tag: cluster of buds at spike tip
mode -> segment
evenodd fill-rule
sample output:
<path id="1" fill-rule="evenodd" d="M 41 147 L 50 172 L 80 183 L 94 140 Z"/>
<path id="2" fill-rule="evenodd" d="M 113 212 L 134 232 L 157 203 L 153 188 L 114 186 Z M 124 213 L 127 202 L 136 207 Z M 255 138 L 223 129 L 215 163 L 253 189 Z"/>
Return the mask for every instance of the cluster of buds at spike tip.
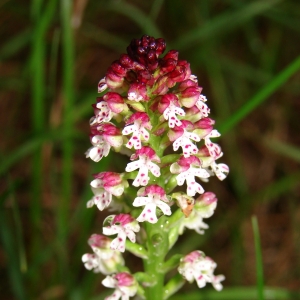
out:
<path id="1" fill-rule="evenodd" d="M 86 156 L 97 162 L 108 156 L 111 151 L 129 154 L 130 159 L 123 173 L 103 172 L 95 175 L 91 185 L 94 197 L 87 203 L 87 207 L 97 206 L 101 211 L 112 206 L 117 201 L 124 210 L 106 218 L 103 229 L 103 235 L 117 235 L 112 240 L 99 236 L 93 236 L 93 242 L 89 242 L 95 254 L 85 254 L 83 258 L 86 268 L 109 275 L 113 269 L 111 262 L 115 261 L 116 266 L 123 262 L 120 257 L 110 257 L 109 267 L 103 265 L 104 253 L 102 249 L 120 252 L 125 252 L 127 238 L 134 244 L 144 221 L 155 225 L 161 217 L 168 218 L 178 209 L 184 213 L 178 231 L 181 235 L 185 228 L 192 229 L 201 234 L 208 226 L 202 220 L 211 216 L 216 208 L 217 200 L 213 193 L 205 192 L 201 182 L 206 182 L 208 178 L 215 175 L 218 179 L 223 180 L 229 172 L 228 165 L 216 162 L 223 154 L 220 146 L 211 140 L 220 136 L 219 132 L 213 128 L 215 121 L 209 117 L 210 111 L 196 76 L 192 74 L 189 62 L 180 59 L 177 50 L 170 50 L 163 56 L 166 46 L 165 41 L 161 38 L 157 39 L 145 35 L 140 39 L 134 39 L 127 48 L 127 54 L 122 54 L 118 60 L 114 61 L 108 69 L 105 76 L 98 84 L 98 92 L 102 94 L 93 105 L 94 115 L 90 121 L 91 132 L 90 137 L 92 147 L 86 152 Z M 133 294 L 132 290 L 126 296 L 128 273 L 117 273 L 104 280 L 103 285 L 117 288 L 115 295 L 106 299 L 126 299 Z M 182 266 L 179 271 L 190 281 L 190 277 Z M 213 282 L 212 276 L 200 275 L 205 277 L 206 282 Z M 184 186 L 182 192 L 173 192 L 177 186 Z M 136 197 L 132 197 L 132 190 L 136 188 Z M 209 272 L 204 268 L 203 274 Z M 220 283 L 215 285 L 219 290 Z M 202 283 L 198 287 L 206 285 Z"/>

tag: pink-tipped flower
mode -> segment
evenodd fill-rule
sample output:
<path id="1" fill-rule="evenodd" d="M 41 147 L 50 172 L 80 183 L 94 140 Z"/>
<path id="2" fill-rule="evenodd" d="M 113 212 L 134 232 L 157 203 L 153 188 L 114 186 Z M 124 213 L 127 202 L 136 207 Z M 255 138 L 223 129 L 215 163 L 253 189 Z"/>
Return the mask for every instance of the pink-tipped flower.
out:
<path id="1" fill-rule="evenodd" d="M 119 300 L 117 299 L 125 300 L 129 300 L 129 298 L 134 296 L 137 292 L 138 285 L 134 277 L 130 274 L 126 272 L 122 272 L 111 276 L 107 276 L 102 282 L 103 285 L 108 288 L 115 288 L 115 289 L 114 293 L 110 296 L 106 297 L 105 300 Z"/>
<path id="2" fill-rule="evenodd" d="M 194 133 L 196 133 L 199 137 L 201 139 L 208 136 L 213 130 L 213 126 L 215 123 L 215 121 L 211 119 L 206 117 L 207 118 L 203 118 L 198 121 L 194 123 L 195 130 Z"/>
<path id="3" fill-rule="evenodd" d="M 98 162 L 104 157 L 108 156 L 111 146 L 117 149 L 121 147 L 123 143 L 123 138 L 119 129 L 114 125 L 110 123 L 105 123 L 100 125 L 94 124 L 91 127 L 91 133 L 92 133 L 90 137 L 93 147 L 87 150 L 86 155 L 87 159 L 89 156 L 93 161 Z"/>
<path id="4" fill-rule="evenodd" d="M 161 162 L 159 158 L 151 147 L 145 146 L 140 149 L 136 151 L 136 153 L 132 155 L 130 159 L 134 161 L 127 164 L 125 171 L 127 172 L 131 172 L 137 169 L 139 169 L 138 175 L 137 176 L 133 182 L 133 186 L 145 186 L 148 184 L 149 178 L 148 174 L 149 170 L 155 177 L 159 177 L 160 175 L 160 170 L 159 166 L 154 163 L 153 162 L 153 161 L 157 162 Z M 140 158 L 137 160 L 135 159 Z"/>
<path id="5" fill-rule="evenodd" d="M 99 124 L 106 122 L 108 122 L 112 119 L 113 115 L 111 110 L 109 107 L 107 102 L 103 101 L 103 100 L 102 96 L 101 98 L 97 98 L 97 103 L 92 105 L 93 109 L 94 107 L 94 113 L 95 115 L 92 119 L 91 117 L 90 124 L 91 126 L 98 123 Z"/>
<path id="6" fill-rule="evenodd" d="M 128 185 L 127 181 L 122 179 L 120 174 L 112 172 L 103 172 L 94 175 L 94 179 L 91 183 L 92 190 L 94 194 L 94 197 L 88 201 L 87 206 L 89 208 L 96 204 L 99 210 L 103 210 L 110 205 L 112 199 L 112 195 L 118 197 L 122 195 L 124 191 L 124 188 Z"/>
<path id="7" fill-rule="evenodd" d="M 138 222 L 142 222 L 147 221 L 154 224 L 158 221 L 156 214 L 156 207 L 160 208 L 164 215 L 171 215 L 171 211 L 169 205 L 165 202 L 169 202 L 166 196 L 166 194 L 163 188 L 157 185 L 150 185 L 145 188 L 141 188 L 138 192 L 133 204 L 136 207 L 145 206 L 142 212 L 137 219 Z"/>
<path id="8" fill-rule="evenodd" d="M 143 83 L 139 83 L 135 82 L 130 85 L 128 92 L 128 100 L 136 101 L 137 102 L 141 101 L 145 101 L 149 100 L 149 96 L 148 98 L 147 93 L 146 85 Z"/>
<path id="9" fill-rule="evenodd" d="M 187 196 L 195 196 L 196 192 L 201 194 L 205 191 L 200 184 L 195 181 L 195 176 L 201 179 L 208 178 L 210 175 L 205 169 L 201 168 L 201 163 L 198 157 L 192 156 L 186 158 L 182 156 L 177 162 L 171 165 L 170 170 L 172 174 L 179 174 L 176 178 L 178 186 L 182 186 L 186 180 L 187 188 Z"/>
<path id="10" fill-rule="evenodd" d="M 158 106 L 158 110 L 163 116 L 165 120 L 168 120 L 169 127 L 173 129 L 175 125 L 179 127 L 182 123 L 177 117 L 177 115 L 183 117 L 185 114 L 184 110 L 181 108 L 177 97 L 175 94 L 170 93 L 170 94 L 163 95 L 160 100 Z"/>
<path id="11" fill-rule="evenodd" d="M 115 114 L 119 114 L 123 112 L 128 110 L 128 108 L 123 98 L 120 94 L 113 92 L 108 92 L 103 96 L 103 100 L 106 101 L 111 111 Z"/>
<path id="12" fill-rule="evenodd" d="M 215 175 L 217 176 L 219 180 L 224 180 L 227 176 L 229 172 L 229 167 L 225 164 L 217 164 L 215 160 L 216 160 L 222 156 L 224 154 L 221 152 L 215 152 L 216 157 L 215 158 L 210 155 L 210 152 L 208 148 L 204 145 L 204 146 L 200 148 L 197 154 L 197 158 L 198 157 L 201 159 L 202 163 L 202 167 L 207 170 L 210 174 L 211 175 Z M 221 151 L 221 148 L 214 148 L 220 151 Z"/>
<path id="13" fill-rule="evenodd" d="M 200 288 L 206 287 L 206 283 L 212 283 L 215 289 L 219 291 L 223 288 L 220 282 L 226 278 L 222 275 L 215 276 L 213 273 L 217 265 L 211 258 L 205 256 L 205 255 L 202 251 L 196 250 L 198 251 L 194 251 L 182 258 L 178 270 L 179 272 L 188 282 L 192 283 L 195 279 L 198 286 Z"/>
<path id="14" fill-rule="evenodd" d="M 86 269 L 92 270 L 96 273 L 100 272 L 105 275 L 114 274 L 117 270 L 118 266 L 123 266 L 124 262 L 123 258 L 119 251 L 115 251 L 110 249 L 111 239 L 102 235 L 94 234 L 89 238 L 88 243 L 91 247 L 94 253 L 90 254 L 91 253 L 84 254 L 82 257 L 82 261 Z"/>
<path id="15" fill-rule="evenodd" d="M 181 147 L 183 152 L 184 157 L 189 157 L 189 156 L 194 154 L 194 155 L 198 152 L 198 148 L 197 147 L 192 141 L 198 142 L 200 140 L 199 136 L 195 133 L 193 131 L 194 127 L 192 123 L 188 121 L 184 120 L 182 120 L 182 125 L 180 126 L 176 126 L 171 130 L 170 130 L 168 134 L 169 139 L 173 142 L 173 150 L 176 151 Z"/>
<path id="16" fill-rule="evenodd" d="M 142 141 L 148 141 L 149 139 L 150 134 L 149 133 L 146 129 L 151 130 L 152 127 L 150 121 L 149 116 L 145 113 L 141 112 L 137 112 L 133 114 L 132 114 L 128 120 L 127 119 L 126 124 L 127 126 L 123 129 L 122 134 L 124 135 L 128 135 L 132 133 L 132 136 L 126 145 L 130 150 L 133 146 L 134 148 L 135 149 L 141 149 L 142 145 Z"/>
<path id="17" fill-rule="evenodd" d="M 113 92 L 108 92 L 102 97 L 98 97 L 97 99 L 97 103 L 92 105 L 94 109 L 94 111 L 95 117 L 91 119 L 90 125 L 93 125 L 97 123 L 100 124 L 105 122 L 109 122 L 112 118 L 114 114 L 119 114 L 124 111 L 128 111 L 128 108 L 120 94 Z"/>
<path id="18" fill-rule="evenodd" d="M 107 71 L 105 78 L 106 85 L 111 89 L 114 90 L 118 89 L 123 88 L 126 83 L 125 84 L 124 79 L 126 75 L 128 70 L 121 65 L 119 61 L 114 61 L 116 62 L 113 62 Z"/>
<path id="19" fill-rule="evenodd" d="M 189 87 L 188 87 L 184 90 L 179 93 L 178 92 L 179 102 L 180 102 L 182 106 L 189 108 L 194 106 L 197 102 L 199 98 L 202 88 L 201 88 L 197 86 L 191 86 Z"/>
<path id="20" fill-rule="evenodd" d="M 126 237 L 128 237 L 131 242 L 135 243 L 136 238 L 134 233 L 137 232 L 141 229 L 138 223 L 130 214 L 120 214 L 118 215 L 112 215 L 107 217 L 104 221 L 103 230 L 103 234 L 108 235 L 113 235 L 117 234 L 117 237 L 111 242 L 110 247 L 113 250 L 118 250 L 121 252 L 125 252 L 125 247 Z"/>
<path id="21" fill-rule="evenodd" d="M 176 83 L 179 83 L 189 78 L 191 74 L 190 65 L 187 61 L 182 60 L 178 60 L 175 69 L 171 72 L 167 74 L 168 76 L 168 87 L 170 88 L 174 87 Z"/>

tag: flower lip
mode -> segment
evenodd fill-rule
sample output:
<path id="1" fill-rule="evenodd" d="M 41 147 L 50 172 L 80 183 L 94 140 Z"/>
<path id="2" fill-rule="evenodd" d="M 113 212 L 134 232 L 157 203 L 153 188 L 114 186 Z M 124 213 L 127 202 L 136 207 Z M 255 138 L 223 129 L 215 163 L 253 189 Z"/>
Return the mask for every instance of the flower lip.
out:
<path id="1" fill-rule="evenodd" d="M 91 247 L 102 248 L 107 248 L 107 245 L 109 245 L 111 241 L 109 238 L 103 235 L 99 234 L 92 234 L 88 241 L 88 243 Z"/>
<path id="2" fill-rule="evenodd" d="M 147 113 L 141 112 L 135 112 L 127 119 L 125 123 L 126 125 L 131 124 L 138 120 L 142 122 L 141 123 L 145 128 L 150 129 L 151 129 L 151 124 L 149 123 L 150 119 Z"/>
<path id="3" fill-rule="evenodd" d="M 92 176 L 96 179 L 99 179 L 103 181 L 103 186 L 105 187 L 109 187 L 118 185 L 122 183 L 122 179 L 120 175 L 120 174 L 113 172 L 100 172 L 102 173 L 97 173 Z"/>
<path id="4" fill-rule="evenodd" d="M 157 185 L 150 185 L 146 187 L 142 195 L 144 196 L 150 194 L 154 194 L 158 195 L 161 199 L 166 199 L 166 195 L 165 191 L 161 186 Z"/>
<path id="5" fill-rule="evenodd" d="M 217 201 L 218 200 L 215 194 L 211 192 L 205 192 L 196 199 L 196 202 L 201 202 L 199 201 L 206 203 L 204 204 L 209 205 Z"/>
<path id="6" fill-rule="evenodd" d="M 112 225 L 119 223 L 120 225 L 125 226 L 125 225 L 134 221 L 136 220 L 130 215 L 128 214 L 118 214 L 120 215 L 116 215 L 112 221 Z"/>
<path id="7" fill-rule="evenodd" d="M 145 156 L 151 160 L 151 161 L 160 162 L 160 158 L 158 157 L 156 153 L 152 148 L 148 146 L 141 147 L 143 148 L 137 150 L 136 153 L 132 154 L 131 158 L 129 159 L 133 160 L 137 159 L 138 156 Z"/>
<path id="8" fill-rule="evenodd" d="M 201 166 L 201 161 L 198 157 L 191 155 L 192 156 L 188 157 L 181 156 L 178 161 L 178 165 L 185 168 L 189 168 L 192 164 L 196 166 Z"/>

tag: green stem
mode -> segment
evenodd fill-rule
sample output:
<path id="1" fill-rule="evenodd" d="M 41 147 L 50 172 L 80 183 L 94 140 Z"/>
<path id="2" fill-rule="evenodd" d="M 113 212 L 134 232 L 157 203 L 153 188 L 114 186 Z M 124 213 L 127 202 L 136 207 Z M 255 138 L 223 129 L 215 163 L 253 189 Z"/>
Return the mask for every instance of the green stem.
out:
<path id="1" fill-rule="evenodd" d="M 162 300 L 164 291 L 164 273 L 163 269 L 164 261 L 165 257 L 168 252 L 169 248 L 168 237 L 168 232 L 166 228 L 167 217 L 162 216 L 156 224 L 152 224 L 148 223 L 146 225 L 147 236 L 148 258 L 144 260 L 144 264 L 145 272 L 151 276 L 155 280 L 155 284 L 146 288 L 145 291 L 147 300 Z"/>
<path id="2" fill-rule="evenodd" d="M 173 258 L 165 263 L 165 258 L 170 248 L 170 243 L 173 245 L 176 241 L 178 237 L 178 230 L 173 230 L 174 236 L 170 239 L 170 219 L 173 217 L 161 216 L 156 224 L 145 223 L 145 228 L 147 235 L 147 242 L 146 240 L 147 248 L 148 258 L 143 258 L 145 273 L 150 276 L 150 282 L 154 283 L 145 287 L 145 295 L 147 300 L 163 300 L 165 297 L 164 278 L 166 273 L 177 263 L 178 257 Z M 150 146 L 163 161 L 162 163 L 170 163 L 177 157 L 171 156 L 163 156 L 167 145 L 163 142 L 163 138 L 152 133 L 151 136 L 151 142 Z M 149 179 L 151 183 L 155 183 L 161 186 L 165 190 L 167 194 L 174 188 L 174 178 L 169 178 L 170 174 L 164 173 L 163 170 L 161 176 L 158 178 Z M 159 121 L 156 115 L 151 113 L 148 109 L 148 111 L 150 118 L 152 124 L 157 124 Z M 176 213 L 175 222 L 183 215 L 180 211 L 181 215 Z M 173 183 L 169 187 L 168 182 Z M 166 182 L 167 177 L 169 180 Z"/>

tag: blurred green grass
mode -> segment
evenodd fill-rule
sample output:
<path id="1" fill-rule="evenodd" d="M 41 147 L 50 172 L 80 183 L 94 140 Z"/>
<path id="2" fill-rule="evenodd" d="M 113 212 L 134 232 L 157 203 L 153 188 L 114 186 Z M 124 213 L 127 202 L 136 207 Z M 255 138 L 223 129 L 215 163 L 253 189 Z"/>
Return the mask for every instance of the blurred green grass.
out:
<path id="1" fill-rule="evenodd" d="M 203 237 L 192 233 L 184 237 L 174 251 L 185 253 L 197 247 L 219 262 L 217 271 L 226 275 L 224 292 L 218 293 L 206 289 L 199 291 L 195 285 L 185 286 L 183 291 L 185 299 L 299 299 L 300 274 L 299 195 L 299 106 L 300 54 L 299 35 L 300 5 L 298 1 L 261 1 L 213 0 L 209 1 L 157 0 L 151 1 L 75 0 L 34 0 L 25 2 L 0 1 L 0 38 L 0 82 L 2 134 L 0 156 L 1 191 L 0 200 L 1 250 L 0 254 L 1 280 L 1 299 L 103 299 L 108 292 L 101 287 L 102 276 L 85 271 L 81 263 L 81 255 L 89 251 L 86 241 L 90 234 L 99 232 L 104 214 L 84 208 L 91 194 L 89 184 L 93 172 L 116 168 L 119 157 L 106 158 L 96 165 L 84 158 L 84 152 L 89 146 L 89 131 L 88 120 L 92 113 L 91 105 L 95 100 L 98 81 L 103 77 L 109 64 L 123 53 L 131 39 L 146 34 L 165 37 L 169 49 L 174 48 L 180 51 L 180 58 L 190 61 L 193 72 L 197 75 L 210 104 L 212 113 L 223 136 L 220 140 L 225 154 L 223 159 L 231 168 L 230 177 L 221 184 L 213 179 L 206 187 L 218 194 L 219 204 L 215 216 L 209 220 L 210 228 Z M 251 214 L 256 214 L 262 243 L 259 248 L 257 233 L 254 239 L 251 227 Z M 180 294 L 172 299 L 182 299 Z"/>

